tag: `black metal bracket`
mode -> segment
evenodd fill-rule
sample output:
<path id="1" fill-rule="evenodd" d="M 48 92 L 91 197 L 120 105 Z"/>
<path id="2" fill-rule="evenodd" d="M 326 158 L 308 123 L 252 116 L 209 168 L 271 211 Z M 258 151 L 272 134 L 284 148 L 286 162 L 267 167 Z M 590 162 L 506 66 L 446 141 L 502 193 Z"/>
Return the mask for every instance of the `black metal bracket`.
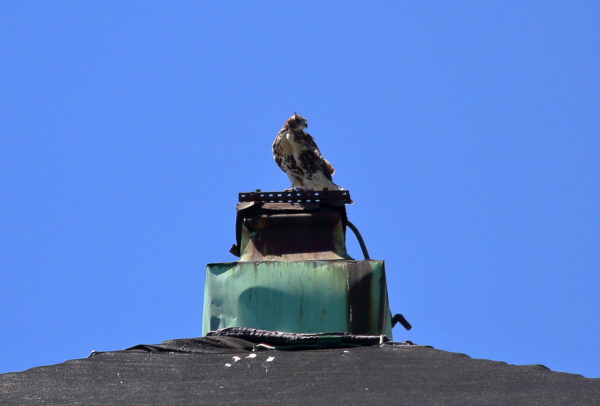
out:
<path id="1" fill-rule="evenodd" d="M 408 322 L 402 314 L 395 314 L 392 318 L 392 327 L 393 327 L 398 323 L 399 323 L 407 330 L 408 330 L 412 329 L 412 325 Z"/>
<path id="2" fill-rule="evenodd" d="M 239 202 L 258 202 L 281 203 L 310 203 L 315 202 L 320 203 L 331 202 L 349 204 L 353 203 L 350 197 L 350 192 L 346 190 L 335 190 L 307 191 L 296 190 L 292 191 L 268 192 L 257 191 L 255 192 L 243 192 L 238 194 Z"/>

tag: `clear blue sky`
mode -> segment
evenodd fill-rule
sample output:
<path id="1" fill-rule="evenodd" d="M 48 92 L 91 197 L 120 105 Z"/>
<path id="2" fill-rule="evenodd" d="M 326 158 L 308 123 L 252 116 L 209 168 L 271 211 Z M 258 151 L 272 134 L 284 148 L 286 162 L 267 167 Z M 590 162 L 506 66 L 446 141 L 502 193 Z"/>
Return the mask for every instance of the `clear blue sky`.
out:
<path id="1" fill-rule="evenodd" d="M 337 171 L 335 182 L 350 190 L 356 203 L 349 207 L 349 217 L 361 229 L 373 257 L 386 260 L 392 310 L 403 313 L 415 327 L 408 333 L 396 327 L 395 338 L 484 358 L 519 364 L 543 364 L 555 370 L 600 377 L 600 28 L 598 1 L 429 1 L 338 2 L 66 1 L 4 1 L 0 5 L 0 373 L 87 356 L 91 350 L 115 350 L 138 344 L 200 335 L 204 264 L 235 259 L 227 252 L 234 239 L 234 207 L 237 191 L 283 189 L 289 183 L 271 159 L 271 142 L 282 123 L 294 110 L 309 118 L 309 130 Z M 350 248 L 358 258 L 358 246 L 351 241 Z"/>

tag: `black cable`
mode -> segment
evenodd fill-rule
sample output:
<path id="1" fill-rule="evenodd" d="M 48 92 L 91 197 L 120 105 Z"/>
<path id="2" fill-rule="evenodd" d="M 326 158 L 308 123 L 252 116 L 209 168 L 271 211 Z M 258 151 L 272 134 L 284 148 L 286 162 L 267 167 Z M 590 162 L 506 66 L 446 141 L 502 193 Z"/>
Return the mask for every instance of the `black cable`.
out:
<path id="1" fill-rule="evenodd" d="M 355 225 L 354 225 L 349 221 L 347 221 L 347 225 L 353 232 L 358 241 L 359 244 L 363 255 L 365 260 L 370 260 L 370 257 L 368 253 L 367 248 L 363 239 L 359 231 Z"/>

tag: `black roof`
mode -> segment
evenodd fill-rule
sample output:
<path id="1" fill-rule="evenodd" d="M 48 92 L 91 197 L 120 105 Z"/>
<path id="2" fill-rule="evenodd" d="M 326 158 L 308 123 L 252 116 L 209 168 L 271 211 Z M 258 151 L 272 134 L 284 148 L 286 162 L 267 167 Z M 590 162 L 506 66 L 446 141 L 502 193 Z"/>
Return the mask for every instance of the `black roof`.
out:
<path id="1" fill-rule="evenodd" d="M 157 345 L 140 345 L 127 350 L 92 354 L 91 358 L 71 360 L 61 364 L 34 368 L 23 372 L 0 375 L 0 405 L 54 404 L 111 405 L 117 404 L 136 405 L 158 404 L 163 405 L 275 405 L 338 404 L 359 405 L 382 404 L 425 405 L 600 405 L 600 379 L 593 379 L 571 374 L 553 372 L 540 365 L 517 366 L 495 361 L 473 359 L 465 355 L 441 351 L 430 347 L 399 343 L 354 346 L 323 349 L 271 350 L 230 337 L 222 338 L 209 338 L 173 340 Z"/>

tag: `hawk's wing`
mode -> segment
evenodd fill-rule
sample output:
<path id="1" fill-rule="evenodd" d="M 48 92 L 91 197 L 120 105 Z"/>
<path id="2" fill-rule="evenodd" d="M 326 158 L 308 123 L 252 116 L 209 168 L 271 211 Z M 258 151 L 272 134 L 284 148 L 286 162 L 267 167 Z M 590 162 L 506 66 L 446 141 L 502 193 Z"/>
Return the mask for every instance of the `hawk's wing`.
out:
<path id="1" fill-rule="evenodd" d="M 280 131 L 277 135 L 274 141 L 272 146 L 273 156 L 278 166 L 285 172 L 287 172 L 287 168 L 284 164 L 284 160 L 286 156 L 293 155 L 293 149 L 285 135 L 286 135 L 284 131 Z"/>
<path id="2" fill-rule="evenodd" d="M 305 132 L 306 138 L 306 143 L 308 148 L 312 149 L 316 156 L 322 161 L 324 165 L 324 169 L 328 172 L 330 176 L 334 174 L 335 170 L 331 163 L 324 158 L 321 153 L 316 144 L 313 137 L 309 134 Z"/>

